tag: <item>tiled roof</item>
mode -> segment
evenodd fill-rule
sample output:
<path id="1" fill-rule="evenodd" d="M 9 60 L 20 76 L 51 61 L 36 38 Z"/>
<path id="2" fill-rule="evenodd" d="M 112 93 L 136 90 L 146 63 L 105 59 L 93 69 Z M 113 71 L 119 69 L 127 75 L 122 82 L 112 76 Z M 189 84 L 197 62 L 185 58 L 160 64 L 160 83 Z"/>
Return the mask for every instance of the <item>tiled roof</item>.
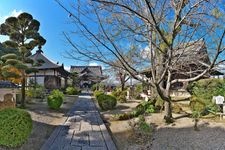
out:
<path id="1" fill-rule="evenodd" d="M 44 61 L 43 62 L 41 66 L 38 66 L 34 68 L 41 69 L 45 69 L 54 68 L 58 68 L 62 66 L 56 64 L 51 61 L 45 56 L 43 55 L 43 51 L 41 50 L 37 50 L 35 54 L 29 57 L 35 61 L 40 60 Z"/>
<path id="2" fill-rule="evenodd" d="M 180 62 L 181 60 L 184 64 L 184 62 L 188 64 L 193 63 L 193 62 L 196 63 L 196 60 L 200 60 L 207 64 L 210 64 L 210 61 L 208 56 L 207 49 L 205 44 L 204 39 L 200 39 L 200 40 L 187 43 L 181 44 L 174 50 L 174 56 L 178 57 Z"/>
<path id="3" fill-rule="evenodd" d="M 41 70 L 53 69 L 57 69 L 60 73 L 66 76 L 69 76 L 70 73 L 64 69 L 64 65 L 63 64 L 61 65 L 56 64 L 50 60 L 44 55 L 42 49 L 41 51 L 40 49 L 36 51 L 36 53 L 29 57 L 35 61 L 41 60 L 42 62 L 40 66 L 36 66 L 35 68 Z"/>
<path id="4" fill-rule="evenodd" d="M 181 44 L 174 49 L 173 54 L 174 67 L 177 74 L 179 74 L 179 72 L 186 72 L 187 68 L 189 69 L 190 67 L 193 72 L 197 72 L 198 74 L 203 71 L 206 67 L 208 65 L 211 63 L 209 58 L 206 45 L 204 39 L 201 39 L 197 41 L 193 41 L 186 43 Z M 210 75 L 222 75 L 224 74 L 220 72 L 214 69 L 215 70 L 211 70 Z M 151 76 L 150 68 L 146 68 L 146 69 L 141 72 L 146 75 Z"/>
<path id="5" fill-rule="evenodd" d="M 0 81 L 0 88 L 19 88 L 19 86 L 9 81 Z"/>
<path id="6" fill-rule="evenodd" d="M 85 72 L 86 72 L 90 74 L 94 74 L 98 76 L 102 76 L 102 67 L 100 66 L 71 66 L 70 72 L 78 72 L 76 73 L 81 74 Z"/>

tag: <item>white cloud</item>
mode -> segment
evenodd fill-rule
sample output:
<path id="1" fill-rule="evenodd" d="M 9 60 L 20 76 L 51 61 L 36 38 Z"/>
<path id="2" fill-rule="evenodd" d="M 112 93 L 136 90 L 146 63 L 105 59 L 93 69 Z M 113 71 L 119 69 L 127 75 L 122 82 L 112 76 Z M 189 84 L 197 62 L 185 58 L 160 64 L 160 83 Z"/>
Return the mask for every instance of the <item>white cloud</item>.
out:
<path id="1" fill-rule="evenodd" d="M 2 23 L 9 17 L 16 17 L 24 11 L 21 10 L 17 10 L 15 9 L 13 10 L 6 15 L 0 15 L 0 23 Z"/>
<path id="2" fill-rule="evenodd" d="M 91 62 L 90 61 L 89 66 L 99 66 L 99 64 L 95 62 Z"/>
<path id="3" fill-rule="evenodd" d="M 104 71 L 105 67 L 105 66 L 96 62 L 90 62 L 88 66 L 101 66 Z"/>
<path id="4" fill-rule="evenodd" d="M 70 71 L 70 67 L 68 66 L 64 66 L 64 69 L 68 71 Z"/>
<path id="5" fill-rule="evenodd" d="M 20 10 L 17 10 L 15 9 L 13 10 L 6 15 L 4 15 L 0 14 L 0 24 L 5 22 L 5 20 L 9 17 L 16 17 L 24 11 Z M 5 36 L 1 35 L 0 38 L 0 42 L 3 42 L 9 39 L 8 36 Z"/>
<path id="6" fill-rule="evenodd" d="M 151 51 L 149 47 L 150 46 L 146 46 L 141 52 L 141 57 L 144 59 L 151 58 Z"/>

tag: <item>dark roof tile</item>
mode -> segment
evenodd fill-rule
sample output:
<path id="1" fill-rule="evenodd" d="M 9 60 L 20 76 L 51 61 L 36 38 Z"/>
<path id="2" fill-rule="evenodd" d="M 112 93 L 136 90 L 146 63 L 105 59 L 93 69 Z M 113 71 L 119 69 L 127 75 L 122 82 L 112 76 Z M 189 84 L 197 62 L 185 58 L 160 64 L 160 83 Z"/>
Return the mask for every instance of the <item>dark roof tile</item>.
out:
<path id="1" fill-rule="evenodd" d="M 38 69 L 43 69 L 56 68 L 60 68 L 61 66 L 56 64 L 51 61 L 45 56 L 42 54 L 44 52 L 41 50 L 39 50 L 33 55 L 29 57 L 35 61 L 39 60 L 43 60 L 43 64 L 42 62 L 41 66 L 40 66 L 34 67 Z"/>
<path id="2" fill-rule="evenodd" d="M 78 72 L 76 73 L 81 74 L 85 72 L 83 71 L 88 71 L 86 72 L 90 73 L 94 74 L 98 76 L 102 76 L 102 67 L 100 66 L 71 66 L 70 72 Z"/>
<path id="3" fill-rule="evenodd" d="M 0 88 L 19 88 L 19 86 L 9 81 L 0 81 Z"/>

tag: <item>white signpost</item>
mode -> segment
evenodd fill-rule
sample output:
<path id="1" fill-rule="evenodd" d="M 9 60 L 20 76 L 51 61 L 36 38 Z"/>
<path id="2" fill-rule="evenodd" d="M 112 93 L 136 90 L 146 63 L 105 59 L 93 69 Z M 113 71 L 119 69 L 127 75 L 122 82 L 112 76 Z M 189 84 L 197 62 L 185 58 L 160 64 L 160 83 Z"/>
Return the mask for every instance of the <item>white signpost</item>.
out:
<path id="1" fill-rule="evenodd" d="M 224 117 L 225 111 L 224 98 L 224 97 L 220 95 L 218 96 L 213 96 L 213 100 L 212 101 L 216 103 L 218 105 L 219 105 L 222 110 L 222 113 L 220 115 L 221 120 L 222 118 L 225 119 L 225 115 Z M 221 107 L 222 105 L 222 109 Z"/>
<path id="2" fill-rule="evenodd" d="M 214 97 L 215 99 L 215 103 L 218 105 L 222 105 L 224 101 L 224 97 L 219 95 L 219 96 Z"/>

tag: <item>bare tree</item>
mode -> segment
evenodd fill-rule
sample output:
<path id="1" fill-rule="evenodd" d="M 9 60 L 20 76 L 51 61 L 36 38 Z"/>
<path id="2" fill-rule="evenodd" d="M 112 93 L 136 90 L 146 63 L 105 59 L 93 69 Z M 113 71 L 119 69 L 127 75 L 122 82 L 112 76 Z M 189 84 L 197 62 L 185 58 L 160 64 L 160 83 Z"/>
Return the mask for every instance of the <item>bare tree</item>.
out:
<path id="1" fill-rule="evenodd" d="M 121 90 L 124 91 L 125 89 L 125 85 L 128 80 L 129 82 L 130 76 L 129 72 L 123 69 L 123 64 L 121 64 L 120 60 L 117 59 L 115 60 L 114 61 L 110 63 L 110 67 L 113 72 L 114 72 L 116 77 L 118 78 L 116 79 L 119 79 L 121 86 Z M 121 52 L 121 54 L 125 61 L 129 63 L 129 64 L 134 66 L 135 65 L 137 66 L 139 64 L 137 60 L 136 61 L 137 56 L 136 51 L 136 47 L 132 46 L 131 46 L 129 51 L 125 52 Z"/>
<path id="2" fill-rule="evenodd" d="M 200 79 L 205 76 L 213 69 L 223 61 L 220 56 L 224 53 L 224 38 L 225 34 L 224 19 L 224 6 L 220 0 L 128 0 L 78 0 L 69 5 L 56 0 L 56 1 L 64 10 L 68 12 L 71 20 L 74 23 L 75 31 L 68 33 L 64 33 L 67 40 L 74 49 L 67 53 L 71 58 L 85 60 L 89 59 L 102 62 L 108 65 L 120 68 L 129 73 L 132 77 L 145 83 L 153 87 L 161 98 L 165 101 L 165 115 L 164 119 L 168 122 L 172 121 L 172 113 L 170 91 L 172 85 L 181 82 L 190 82 Z M 134 65 L 129 63 L 126 59 L 123 54 L 129 50 L 131 46 L 136 46 L 135 59 L 138 63 Z M 147 68 L 151 75 L 147 77 L 140 72 Z M 114 60 L 118 60 L 121 65 L 118 66 L 112 63 Z M 74 35 L 79 37 L 79 39 L 74 37 Z"/>
<path id="3" fill-rule="evenodd" d="M 126 83 L 129 79 L 130 78 L 128 73 L 124 70 L 120 68 L 112 67 L 114 68 L 111 68 L 115 74 L 116 79 L 120 80 L 119 81 L 121 86 L 121 90 L 124 91 L 125 89 L 125 85 Z"/>

